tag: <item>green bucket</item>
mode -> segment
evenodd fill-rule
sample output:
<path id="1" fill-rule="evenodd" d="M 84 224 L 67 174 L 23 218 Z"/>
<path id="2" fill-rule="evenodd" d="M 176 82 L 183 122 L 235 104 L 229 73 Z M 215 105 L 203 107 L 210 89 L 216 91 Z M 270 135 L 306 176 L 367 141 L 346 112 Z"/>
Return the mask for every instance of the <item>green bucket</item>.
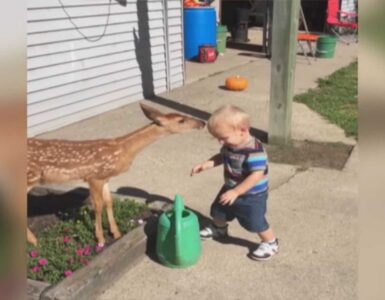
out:
<path id="1" fill-rule="evenodd" d="M 227 27 L 222 25 L 217 25 L 217 31 L 216 29 L 217 37 L 217 41 L 216 50 L 221 54 L 225 53 L 227 37 Z"/>
<path id="2" fill-rule="evenodd" d="M 333 58 L 335 51 L 336 43 L 337 39 L 335 36 L 327 35 L 320 35 L 317 41 L 316 52 L 316 56 L 320 58 Z"/>

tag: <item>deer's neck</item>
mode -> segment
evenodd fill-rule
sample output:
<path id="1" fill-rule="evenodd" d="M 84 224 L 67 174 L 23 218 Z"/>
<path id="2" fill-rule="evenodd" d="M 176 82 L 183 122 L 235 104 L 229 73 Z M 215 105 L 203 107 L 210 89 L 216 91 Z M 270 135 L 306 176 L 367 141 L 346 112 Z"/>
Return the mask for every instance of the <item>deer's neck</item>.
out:
<path id="1" fill-rule="evenodd" d="M 140 129 L 122 137 L 118 141 L 121 145 L 124 150 L 125 156 L 132 159 L 139 152 L 144 148 L 154 142 L 158 139 L 169 134 L 160 127 L 154 124 L 150 124 Z"/>

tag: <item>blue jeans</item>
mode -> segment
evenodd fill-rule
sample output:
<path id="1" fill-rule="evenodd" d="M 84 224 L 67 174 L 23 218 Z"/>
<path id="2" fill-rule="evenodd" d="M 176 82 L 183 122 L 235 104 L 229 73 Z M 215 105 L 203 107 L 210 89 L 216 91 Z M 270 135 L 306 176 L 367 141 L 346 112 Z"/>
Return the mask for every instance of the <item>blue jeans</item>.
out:
<path id="1" fill-rule="evenodd" d="M 247 194 L 239 196 L 232 205 L 223 205 L 219 203 L 220 195 L 229 189 L 224 186 L 219 192 L 211 206 L 210 214 L 214 219 L 218 219 L 224 221 L 231 221 L 236 218 L 242 227 L 251 232 L 262 232 L 269 229 L 269 225 L 265 217 L 267 205 L 268 193 L 267 191 L 255 194 Z"/>

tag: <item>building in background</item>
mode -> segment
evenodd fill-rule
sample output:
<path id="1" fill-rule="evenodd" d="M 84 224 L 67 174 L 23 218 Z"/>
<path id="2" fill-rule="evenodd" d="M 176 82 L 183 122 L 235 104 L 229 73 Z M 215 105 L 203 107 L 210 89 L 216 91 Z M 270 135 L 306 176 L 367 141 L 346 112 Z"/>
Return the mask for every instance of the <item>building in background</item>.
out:
<path id="1" fill-rule="evenodd" d="M 113 0 L 28 0 L 27 51 L 28 81 L 27 116 L 28 136 L 34 136 L 122 106 L 184 85 L 184 78 L 182 4 L 180 0 L 128 0 L 125 6 Z"/>

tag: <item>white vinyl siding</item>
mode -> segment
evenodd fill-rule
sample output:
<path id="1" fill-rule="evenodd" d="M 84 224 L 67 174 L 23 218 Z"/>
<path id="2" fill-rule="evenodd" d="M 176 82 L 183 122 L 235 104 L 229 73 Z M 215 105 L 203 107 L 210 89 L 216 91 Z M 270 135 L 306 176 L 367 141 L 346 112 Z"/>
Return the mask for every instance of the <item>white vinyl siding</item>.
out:
<path id="1" fill-rule="evenodd" d="M 167 14 L 168 16 L 167 21 L 168 33 L 167 31 L 168 45 L 168 55 L 169 59 L 168 70 L 168 75 L 169 81 L 168 83 L 169 89 L 172 89 L 180 87 L 184 85 L 184 70 L 183 47 L 183 22 L 182 18 L 183 12 L 182 1 L 178 0 L 167 0 Z"/>
<path id="2" fill-rule="evenodd" d="M 178 52 L 182 53 L 181 20 L 181 2 L 173 0 L 141 0 L 128 0 L 127 6 L 121 6 L 116 1 L 102 0 L 61 0 L 66 9 L 64 10 L 59 0 L 28 0 L 27 34 L 28 98 L 27 104 L 28 122 L 28 135 L 32 136 L 67 125 L 109 110 L 143 99 L 144 95 L 151 93 L 158 94 L 183 84 L 184 73 L 183 60 Z M 172 35 L 172 45 L 167 51 L 167 43 L 171 43 L 166 34 Z M 166 60 L 171 53 L 172 61 Z M 169 8 L 165 9 L 164 1 L 168 4 Z M 77 27 L 70 22 L 68 14 Z M 172 10 L 172 17 L 166 15 Z M 84 36 L 91 40 L 100 39 L 96 41 L 88 41 Z M 168 18 L 172 21 L 166 25 Z"/>

